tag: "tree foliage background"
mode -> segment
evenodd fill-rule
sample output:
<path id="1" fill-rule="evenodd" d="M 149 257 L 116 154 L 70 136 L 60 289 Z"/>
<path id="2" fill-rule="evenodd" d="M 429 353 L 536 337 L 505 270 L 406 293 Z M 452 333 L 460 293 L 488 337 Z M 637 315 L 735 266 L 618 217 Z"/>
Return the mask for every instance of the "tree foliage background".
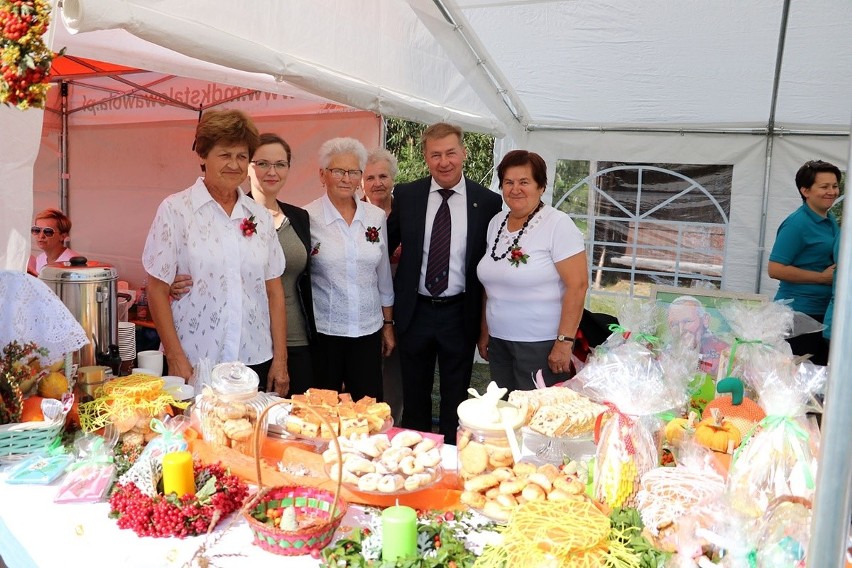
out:
<path id="1" fill-rule="evenodd" d="M 398 158 L 399 164 L 399 172 L 396 179 L 396 183 L 402 183 L 411 181 L 430 175 L 423 156 L 420 139 L 428 125 L 396 118 L 386 118 L 386 148 Z M 466 176 L 488 187 L 490 184 L 494 168 L 493 152 L 494 138 L 483 134 L 465 132 L 464 137 L 464 142 L 467 149 L 467 157 L 464 168 Z"/>

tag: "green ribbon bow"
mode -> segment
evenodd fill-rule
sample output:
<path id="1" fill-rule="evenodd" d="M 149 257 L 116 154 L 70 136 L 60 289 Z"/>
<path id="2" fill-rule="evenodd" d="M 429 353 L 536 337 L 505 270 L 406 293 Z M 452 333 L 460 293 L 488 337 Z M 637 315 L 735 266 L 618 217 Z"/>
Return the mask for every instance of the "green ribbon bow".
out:
<path id="1" fill-rule="evenodd" d="M 764 418 L 742 441 L 740 445 L 735 452 L 731 462 L 736 463 L 741 452 L 747 445 L 750 439 L 757 433 L 759 429 L 768 430 L 776 428 L 782 428 L 786 430 L 785 436 L 792 434 L 792 437 L 797 438 L 807 443 L 809 439 L 809 435 L 792 417 L 777 415 L 769 415 Z M 805 478 L 806 487 L 811 490 L 815 488 L 815 483 L 813 474 L 809 460 L 807 459 L 800 443 L 791 443 L 796 459 L 803 464 L 803 470 Z"/>
<path id="2" fill-rule="evenodd" d="M 104 439 L 100 437 L 96 437 L 93 442 L 89 454 L 85 458 L 70 465 L 67 470 L 70 472 L 86 465 L 108 465 L 113 464 L 114 458 L 112 453 L 109 449 L 104 447 Z"/>
<path id="3" fill-rule="evenodd" d="M 659 342 L 659 338 L 650 334 L 639 332 L 633 332 L 616 323 L 613 323 L 608 326 L 609 331 L 621 334 L 624 339 L 626 340 L 631 338 L 639 342 L 645 342 L 651 345 L 656 346 Z"/>
<path id="4" fill-rule="evenodd" d="M 731 348 L 725 375 L 727 377 L 731 376 L 737 348 L 739 345 L 748 344 L 763 344 L 763 341 L 759 340 L 744 340 L 739 338 L 735 338 Z"/>

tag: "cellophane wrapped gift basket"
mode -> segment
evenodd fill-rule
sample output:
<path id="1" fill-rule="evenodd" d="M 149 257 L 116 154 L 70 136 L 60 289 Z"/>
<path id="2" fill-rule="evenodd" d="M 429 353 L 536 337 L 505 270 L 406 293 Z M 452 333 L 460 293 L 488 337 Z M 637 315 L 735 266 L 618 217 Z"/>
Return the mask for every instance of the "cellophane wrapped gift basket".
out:
<path id="1" fill-rule="evenodd" d="M 599 416 L 595 434 L 597 449 L 594 482 L 594 497 L 612 507 L 633 506 L 641 477 L 659 463 L 661 448 L 660 423 L 655 415 L 668 411 L 685 408 L 688 397 L 687 386 L 697 362 L 697 354 L 694 350 L 681 353 L 660 353 L 654 349 L 657 339 L 646 332 L 635 332 L 620 323 L 627 320 L 634 329 L 653 330 L 657 325 L 658 310 L 654 303 L 631 302 L 619 314 L 619 326 L 603 348 L 596 350 L 591 360 L 570 384 L 572 388 L 607 407 L 608 411 Z"/>
<path id="2" fill-rule="evenodd" d="M 66 416 L 73 400 L 70 394 L 63 400 L 63 396 L 70 391 L 70 367 L 66 367 L 65 377 L 50 372 L 52 364 L 57 369 L 61 368 L 66 354 L 77 350 L 88 342 L 85 332 L 57 296 L 42 282 L 26 274 L 14 271 L 0 271 L 0 379 L 0 460 L 8 461 L 21 459 L 46 448 L 58 437 L 64 426 Z M 32 411 L 43 414 L 43 419 L 23 422 L 26 402 L 25 396 L 38 386 L 44 386 L 45 401 L 38 400 Z M 41 384 L 46 378 L 50 378 L 51 388 Z"/>

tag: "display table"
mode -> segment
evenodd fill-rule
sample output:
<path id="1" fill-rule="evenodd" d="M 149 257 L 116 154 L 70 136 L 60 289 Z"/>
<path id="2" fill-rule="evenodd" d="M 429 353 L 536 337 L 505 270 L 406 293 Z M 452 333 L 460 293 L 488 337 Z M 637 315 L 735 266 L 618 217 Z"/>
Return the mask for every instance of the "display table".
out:
<path id="1" fill-rule="evenodd" d="M 9 467 L 1 467 L 0 472 L 0 553 L 8 568 L 51 568 L 67 565 L 77 565 L 89 568 L 178 568 L 186 565 L 202 544 L 215 542 L 207 553 L 217 566 L 224 568 L 255 566 L 272 563 L 285 564 L 289 567 L 318 566 L 319 562 L 309 556 L 285 557 L 267 552 L 252 544 L 253 537 L 246 521 L 238 517 L 229 530 L 223 530 L 231 519 L 224 519 L 210 537 L 192 537 L 187 539 L 139 537 L 131 531 L 119 529 L 115 520 L 108 518 L 109 503 L 83 504 L 55 504 L 53 500 L 59 481 L 47 486 L 25 485 L 9 485 L 5 481 Z M 352 527 L 363 525 L 366 517 L 363 507 L 351 504 L 336 536 L 346 535 Z M 456 450 L 454 446 L 443 446 L 442 454 L 444 469 L 456 469 Z"/>

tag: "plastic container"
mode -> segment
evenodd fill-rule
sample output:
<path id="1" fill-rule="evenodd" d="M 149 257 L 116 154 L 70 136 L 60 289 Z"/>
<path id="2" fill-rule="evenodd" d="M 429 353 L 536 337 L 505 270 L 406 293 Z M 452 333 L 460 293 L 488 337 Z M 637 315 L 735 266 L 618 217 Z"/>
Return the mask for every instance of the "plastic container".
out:
<path id="1" fill-rule="evenodd" d="M 252 438 L 258 418 L 270 401 L 266 394 L 258 391 L 259 376 L 244 364 L 237 362 L 219 364 L 213 368 L 211 374 L 211 388 L 205 390 L 198 402 L 198 412 L 204 439 L 213 444 L 234 449 L 248 456 L 253 456 L 254 452 Z M 265 422 L 259 430 L 260 437 L 265 438 L 266 432 Z"/>
<path id="2" fill-rule="evenodd" d="M 515 462 L 512 449 L 512 442 L 518 444 L 520 428 L 524 420 L 524 416 L 517 407 L 505 401 L 499 400 L 495 409 L 493 401 L 473 398 L 463 402 L 458 408 L 460 424 L 457 431 L 457 443 L 459 474 L 465 480 L 494 470 L 500 467 L 512 467 Z M 514 439 L 510 440 L 507 427 Z"/>

